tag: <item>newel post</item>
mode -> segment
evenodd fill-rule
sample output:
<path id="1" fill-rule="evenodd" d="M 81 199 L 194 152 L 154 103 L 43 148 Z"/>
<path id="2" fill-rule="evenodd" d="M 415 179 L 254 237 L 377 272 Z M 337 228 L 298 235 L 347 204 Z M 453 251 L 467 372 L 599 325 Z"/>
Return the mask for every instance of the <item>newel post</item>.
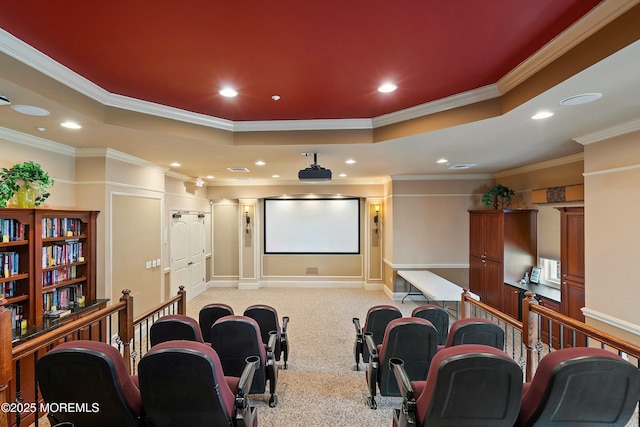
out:
<path id="1" fill-rule="evenodd" d="M 525 372 L 526 378 L 526 382 L 530 382 L 532 380 L 534 372 L 535 348 L 539 334 L 538 327 L 539 327 L 538 316 L 536 313 L 530 311 L 530 305 L 538 305 L 538 301 L 534 298 L 535 293 L 528 291 L 525 294 L 526 297 L 522 300 L 522 314 L 523 328 L 522 335 L 523 343 L 526 349 L 526 368 Z"/>
<path id="2" fill-rule="evenodd" d="M 468 288 L 463 288 L 463 292 L 461 298 L 462 302 L 461 306 L 459 319 L 463 319 L 467 317 L 467 313 L 471 313 L 471 305 L 469 301 L 472 297 Z"/>
<path id="3" fill-rule="evenodd" d="M 184 286 L 180 285 L 179 288 L 178 294 L 180 297 L 177 304 L 178 304 L 178 314 L 182 315 L 186 315 L 186 292 Z"/>
<path id="4" fill-rule="evenodd" d="M 123 289 L 121 298 L 118 300 L 125 303 L 125 308 L 119 312 L 119 333 L 120 339 L 123 345 L 123 357 L 130 375 L 132 371 L 131 362 L 131 353 L 130 344 L 134 334 L 133 327 L 134 318 L 133 313 L 133 297 L 129 294 L 132 292 L 128 289 Z"/>
<path id="5" fill-rule="evenodd" d="M 11 312 L 5 308 L 6 300 L 0 296 L 0 341 L 2 344 L 0 347 L 0 405 L 9 401 L 9 394 L 8 385 L 12 378 L 12 344 L 12 337 Z M 8 417 L 9 411 L 0 411 L 0 427 L 8 427 Z"/>

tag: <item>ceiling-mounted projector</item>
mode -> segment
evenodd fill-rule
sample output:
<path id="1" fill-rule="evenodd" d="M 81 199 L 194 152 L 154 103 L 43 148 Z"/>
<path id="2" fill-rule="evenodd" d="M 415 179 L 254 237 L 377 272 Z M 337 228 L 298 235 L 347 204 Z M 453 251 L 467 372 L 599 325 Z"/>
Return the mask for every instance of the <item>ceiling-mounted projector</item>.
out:
<path id="1" fill-rule="evenodd" d="M 330 169 L 324 168 L 317 164 L 317 153 L 314 153 L 314 162 L 307 168 L 303 169 L 299 171 L 298 176 L 299 180 L 307 182 L 330 182 L 332 177 L 332 173 Z M 304 153 L 302 154 L 308 156 L 310 153 Z"/>

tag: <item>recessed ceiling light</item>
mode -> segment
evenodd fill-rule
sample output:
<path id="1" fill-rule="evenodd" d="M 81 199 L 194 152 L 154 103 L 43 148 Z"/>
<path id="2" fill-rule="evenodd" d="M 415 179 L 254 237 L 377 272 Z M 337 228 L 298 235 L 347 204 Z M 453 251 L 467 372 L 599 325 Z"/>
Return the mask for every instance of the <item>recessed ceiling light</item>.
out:
<path id="1" fill-rule="evenodd" d="M 230 87 L 224 87 L 226 88 L 222 88 L 219 92 L 220 95 L 230 98 L 235 97 L 238 95 L 238 92 L 234 89 Z"/>
<path id="2" fill-rule="evenodd" d="M 448 162 L 448 160 L 443 158 L 440 159 L 436 161 L 438 162 L 436 163 L 440 164 L 444 164 Z"/>
<path id="3" fill-rule="evenodd" d="M 349 159 L 344 162 L 347 164 L 355 164 L 356 162 L 356 160 L 350 159 Z"/>
<path id="4" fill-rule="evenodd" d="M 393 83 L 389 82 L 386 82 L 379 86 L 377 90 L 382 93 L 389 93 L 394 91 L 397 89 L 397 85 Z"/>
<path id="5" fill-rule="evenodd" d="M 180 167 L 181 165 L 181 164 L 177 162 L 174 162 L 170 164 L 170 166 L 175 167 Z"/>
<path id="6" fill-rule="evenodd" d="M 477 166 L 477 164 L 455 164 L 457 165 L 450 166 L 449 169 L 457 170 L 462 169 L 468 169 Z"/>
<path id="7" fill-rule="evenodd" d="M 581 94 L 572 96 L 565 98 L 559 102 L 561 105 L 570 106 L 578 105 L 587 103 L 592 102 L 602 97 L 602 93 L 585 93 Z"/>
<path id="8" fill-rule="evenodd" d="M 47 116 L 51 113 L 49 111 L 42 108 L 33 106 L 25 105 L 14 105 L 10 107 L 15 111 L 22 114 L 33 116 Z"/>
<path id="9" fill-rule="evenodd" d="M 343 173 L 339 174 L 339 177 L 345 177 L 348 175 L 346 173 Z"/>
<path id="10" fill-rule="evenodd" d="M 64 127 L 68 129 L 81 129 L 82 127 L 81 125 L 75 122 L 71 121 L 66 121 L 59 124 L 63 127 Z"/>
<path id="11" fill-rule="evenodd" d="M 212 179 L 216 178 L 212 175 L 209 175 L 205 177 L 208 179 Z"/>
<path id="12" fill-rule="evenodd" d="M 255 165 L 262 166 L 266 164 L 264 161 L 260 160 L 258 161 L 257 162 L 256 160 Z"/>
<path id="13" fill-rule="evenodd" d="M 273 177 L 271 178 L 280 178 L 280 175 L 275 174 L 271 176 Z"/>
<path id="14" fill-rule="evenodd" d="M 40 127 L 36 127 L 35 129 L 41 132 L 47 131 L 46 130 L 46 128 L 44 127 L 38 126 Z"/>
<path id="15" fill-rule="evenodd" d="M 277 101 L 281 99 L 282 98 L 278 95 L 274 95 L 270 98 L 272 98 L 272 100 Z"/>
<path id="16" fill-rule="evenodd" d="M 535 114 L 531 117 L 532 119 L 537 120 L 548 118 L 554 115 L 552 114 L 554 113 L 547 111 L 542 111 Z"/>

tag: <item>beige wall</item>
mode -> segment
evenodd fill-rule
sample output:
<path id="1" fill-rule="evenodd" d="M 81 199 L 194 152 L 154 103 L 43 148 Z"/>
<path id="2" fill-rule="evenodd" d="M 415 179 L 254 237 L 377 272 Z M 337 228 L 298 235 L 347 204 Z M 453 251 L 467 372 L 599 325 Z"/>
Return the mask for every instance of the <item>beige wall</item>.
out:
<path id="1" fill-rule="evenodd" d="M 640 224 L 638 212 L 640 205 L 640 132 L 635 132 L 585 146 L 585 246 L 587 323 L 601 328 L 603 323 L 609 323 L 609 329 L 614 328 L 631 331 L 635 342 L 640 344 L 640 311 L 637 307 L 637 303 L 640 299 L 640 287 L 638 283 L 638 257 L 640 253 Z"/>

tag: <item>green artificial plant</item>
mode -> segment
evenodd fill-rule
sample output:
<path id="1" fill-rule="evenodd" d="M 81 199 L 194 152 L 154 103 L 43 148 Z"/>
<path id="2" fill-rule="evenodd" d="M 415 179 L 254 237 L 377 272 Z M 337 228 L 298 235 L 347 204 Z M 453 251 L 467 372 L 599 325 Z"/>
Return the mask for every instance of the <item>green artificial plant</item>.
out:
<path id="1" fill-rule="evenodd" d="M 500 208 L 504 209 L 504 207 L 509 205 L 511 198 L 515 195 L 515 191 L 506 186 L 500 184 L 496 184 L 483 195 L 482 199 L 482 203 L 487 206 L 492 206 L 496 209 Z"/>
<path id="2" fill-rule="evenodd" d="M 38 206 L 44 202 L 51 194 L 46 190 L 53 185 L 54 181 L 42 168 L 39 164 L 32 161 L 17 164 L 9 169 L 3 167 L 0 171 L 0 207 L 7 207 L 7 203 L 18 191 L 24 185 L 32 187 L 35 191 L 34 205 Z"/>

